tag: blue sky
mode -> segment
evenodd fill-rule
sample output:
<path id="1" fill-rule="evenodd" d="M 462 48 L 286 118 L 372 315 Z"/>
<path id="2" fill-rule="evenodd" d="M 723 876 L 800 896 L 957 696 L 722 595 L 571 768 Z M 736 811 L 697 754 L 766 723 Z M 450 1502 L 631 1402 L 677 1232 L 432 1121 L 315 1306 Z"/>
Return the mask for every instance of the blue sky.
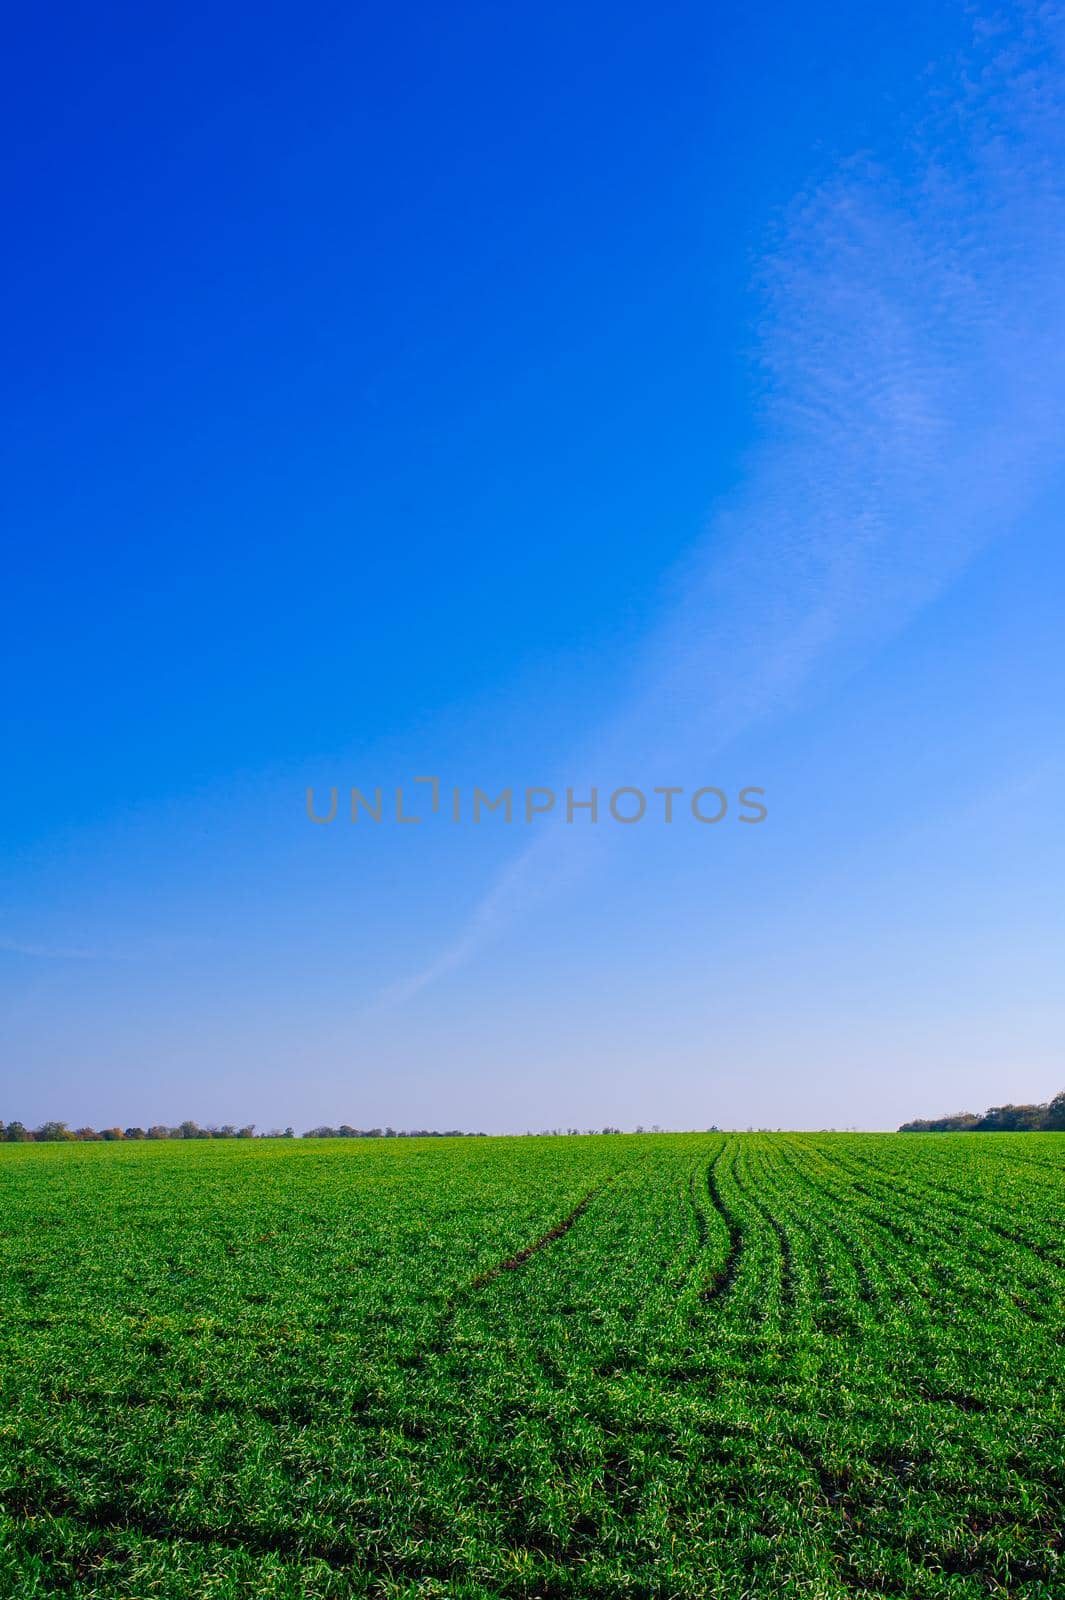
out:
<path id="1" fill-rule="evenodd" d="M 4 438 L 6 779 L 0 801 L 0 1115 L 113 1123 L 198 1119 L 517 1128 L 578 1124 L 890 1127 L 906 1116 L 1050 1095 L 1065 1082 L 1063 1057 L 1061 412 L 1065 401 L 1065 141 L 1061 22 L 1043 8 L 1015 8 L 1007 24 L 965 6 L 766 8 L 725 17 L 685 4 L 647 7 L 198 9 L 20 18 L 5 70 L 8 349 Z M 449 787 L 718 785 L 764 787 L 770 813 L 762 826 L 505 824 L 311 825 L 304 790 L 404 785 L 429 772 Z"/>

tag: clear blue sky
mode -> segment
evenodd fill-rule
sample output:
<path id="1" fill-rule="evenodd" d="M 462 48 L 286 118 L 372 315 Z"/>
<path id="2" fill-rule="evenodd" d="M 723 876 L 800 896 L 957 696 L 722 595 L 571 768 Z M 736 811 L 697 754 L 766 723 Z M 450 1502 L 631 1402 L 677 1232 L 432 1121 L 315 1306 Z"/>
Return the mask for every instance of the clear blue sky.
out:
<path id="1" fill-rule="evenodd" d="M 1058 25 L 1021 5 L 1006 28 L 969 7 L 905 3 L 900 8 L 647 6 L 111 8 L 14 19 L 4 67 L 4 651 L 6 780 L 0 792 L 0 1116 L 109 1123 L 198 1120 L 520 1129 L 569 1124 L 891 1127 L 904 1117 L 1049 1095 L 1065 1083 L 1061 432 L 1065 399 L 1065 76 Z M 544 785 L 764 787 L 770 814 L 761 826 L 502 824 L 310 824 L 304 790 L 393 788 L 427 772 L 461 788 Z"/>

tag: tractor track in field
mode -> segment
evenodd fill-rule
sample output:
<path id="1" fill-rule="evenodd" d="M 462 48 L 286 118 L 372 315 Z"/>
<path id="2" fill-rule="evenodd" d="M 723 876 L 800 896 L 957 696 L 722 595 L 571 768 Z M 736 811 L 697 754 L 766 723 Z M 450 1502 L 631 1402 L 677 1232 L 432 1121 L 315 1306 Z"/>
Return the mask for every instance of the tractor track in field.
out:
<path id="1" fill-rule="evenodd" d="M 825 1211 L 826 1191 L 808 1170 L 799 1167 L 788 1150 L 778 1152 L 780 1177 L 788 1179 L 780 1220 L 786 1228 L 790 1219 L 793 1229 L 790 1251 L 793 1273 L 800 1240 L 810 1276 L 801 1299 L 796 1289 L 792 1299 L 796 1325 L 801 1321 L 800 1310 L 807 1319 L 810 1329 L 836 1334 L 858 1332 L 862 1319 L 856 1308 L 877 1306 L 879 1299 L 870 1266 L 855 1237 L 839 1226 Z"/>
<path id="2" fill-rule="evenodd" d="M 1026 1263 L 1027 1289 L 1046 1298 L 1046 1282 L 1038 1273 L 1047 1269 L 1060 1274 L 1064 1268 L 1056 1258 L 1039 1250 L 1032 1242 L 984 1215 L 953 1203 L 960 1198 L 956 1191 L 944 1190 L 933 1184 L 928 1185 L 929 1192 L 943 1196 L 948 1200 L 941 1213 L 929 1215 L 929 1208 L 914 1189 L 870 1170 L 868 1163 L 859 1162 L 857 1179 L 853 1167 L 839 1167 L 850 1178 L 853 1190 L 882 1208 L 888 1201 L 899 1220 L 890 1225 L 882 1221 L 899 1239 L 906 1224 L 914 1230 L 911 1240 L 919 1240 L 922 1233 L 953 1241 L 957 1231 L 948 1219 L 964 1224 L 971 1230 L 974 1225 L 1007 1242 L 1019 1252 L 1018 1260 Z M 990 1241 L 971 1240 L 970 1251 L 991 1264 L 995 1263 L 999 1247 Z M 963 1286 L 963 1298 L 974 1300 L 968 1280 L 955 1271 L 952 1275 L 955 1282 Z M 1048 1320 L 1047 1316 L 1028 1307 L 1028 1313 L 1035 1322 Z M 1039 1263 L 1035 1280 L 1031 1279 L 1031 1260 Z"/>
<path id="3" fill-rule="evenodd" d="M 774 1320 L 782 1333 L 787 1331 L 795 1319 L 797 1302 L 796 1273 L 793 1246 L 786 1227 L 760 1195 L 757 1176 L 751 1166 L 749 1151 L 744 1149 L 745 1158 L 742 1178 L 738 1158 L 732 1170 L 731 1177 L 747 1208 L 750 1229 L 772 1240 L 779 1267 L 778 1296 L 770 1295 L 756 1312 L 758 1320 L 768 1321 Z"/>
<path id="4" fill-rule="evenodd" d="M 974 1223 L 990 1231 L 1059 1272 L 1065 1271 L 1065 1260 L 1061 1255 L 1043 1247 L 1028 1236 L 1007 1227 L 987 1214 L 983 1207 L 959 1190 L 930 1178 L 921 1182 L 925 1191 L 947 1202 L 944 1208 L 951 1215 L 968 1224 Z M 858 1154 L 850 1158 L 870 1179 L 882 1185 L 893 1183 L 894 1178 Z M 909 1183 L 901 1182 L 895 1186 L 893 1192 L 896 1196 L 900 1186 L 912 1205 L 920 1206 L 921 1198 Z"/>
<path id="5" fill-rule="evenodd" d="M 700 1196 L 700 1190 L 707 1193 L 706 1172 L 703 1163 L 705 1158 L 700 1158 L 690 1172 L 686 1188 L 687 1204 L 693 1219 L 695 1234 L 694 1244 L 686 1255 L 682 1272 L 673 1280 L 677 1289 L 682 1290 L 689 1282 L 693 1274 L 702 1262 L 710 1247 L 711 1228 L 705 1205 Z M 724 1140 L 720 1148 L 713 1159 L 718 1160 L 724 1149 Z"/>
<path id="6" fill-rule="evenodd" d="M 873 1259 L 896 1262 L 899 1271 L 912 1291 L 911 1305 L 929 1301 L 930 1297 L 925 1274 L 914 1270 L 912 1263 L 915 1244 L 920 1245 L 923 1236 L 952 1239 L 950 1230 L 929 1221 L 928 1210 L 912 1204 L 900 1204 L 897 1188 L 888 1191 L 893 1213 L 888 1214 L 885 1208 L 885 1197 L 837 1158 L 832 1164 L 836 1177 L 837 1200 L 858 1201 L 860 1216 L 865 1227 L 891 1243 L 881 1250 L 871 1249 Z M 950 1277 L 962 1290 L 961 1298 L 972 1303 L 971 1284 L 954 1270 Z"/>
<path id="7" fill-rule="evenodd" d="M 80 1506 L 74 1497 L 59 1489 L 43 1488 L 17 1488 L 0 1493 L 0 1509 L 6 1515 L 32 1521 L 42 1517 L 66 1519 L 103 1536 L 127 1532 L 168 1543 L 180 1543 L 320 1561 L 336 1569 L 357 1568 L 370 1577 L 393 1579 L 433 1577 L 446 1582 L 457 1576 L 453 1567 L 443 1563 L 413 1565 L 402 1558 L 367 1560 L 366 1545 L 349 1536 L 323 1539 L 295 1530 L 270 1530 L 247 1525 L 214 1528 L 178 1527 L 161 1514 L 143 1510 L 113 1495 L 90 1506 Z M 450 1333 L 455 1318 L 467 1298 L 508 1272 L 516 1271 L 569 1232 L 597 1198 L 632 1168 L 625 1167 L 588 1191 L 567 1214 L 537 1238 L 474 1277 L 453 1295 L 444 1308 L 436 1333 L 418 1349 L 411 1366 L 422 1367 L 428 1357 L 445 1355 L 451 1344 Z M 266 1420 L 291 1420 L 280 1415 Z"/>
<path id="8" fill-rule="evenodd" d="M 989 1550 L 936 1550 L 933 1555 L 918 1539 L 879 1528 L 875 1534 L 860 1532 L 860 1520 L 882 1492 L 883 1472 L 872 1484 L 845 1462 L 839 1468 L 828 1465 L 818 1444 L 800 1430 L 789 1435 L 787 1443 L 803 1461 L 816 1480 L 821 1495 L 838 1520 L 828 1537 L 837 1561 L 835 1575 L 850 1594 L 907 1599 L 913 1592 L 912 1582 L 880 1573 L 867 1579 L 846 1566 L 859 1551 L 875 1558 L 890 1554 L 901 1556 L 922 1570 L 934 1569 L 953 1577 L 977 1577 L 1007 1595 L 1015 1593 L 1014 1585 L 1030 1582 L 1051 1584 L 1057 1573 L 1056 1558 L 1064 1546 L 1051 1509 L 1043 1512 L 1041 1519 L 1047 1539 L 1036 1560 L 1030 1555 L 1001 1557 L 1001 1553 Z M 1003 1519 L 1009 1525 L 1008 1512 Z"/>
<path id="9" fill-rule="evenodd" d="M 459 1293 L 457 1299 L 482 1288 L 506 1272 L 514 1271 L 569 1232 L 597 1197 L 613 1184 L 622 1173 L 618 1173 L 589 1190 L 565 1218 L 555 1224 L 538 1238 L 476 1276 Z"/>
<path id="10" fill-rule="evenodd" d="M 799 1162 L 793 1149 L 785 1146 L 775 1149 L 777 1178 L 789 1180 L 782 1188 L 779 1184 L 764 1201 L 760 1196 L 755 1203 L 777 1234 L 782 1254 L 781 1299 L 788 1314 L 784 1320 L 799 1325 L 801 1310 L 810 1318 L 810 1327 L 832 1332 L 856 1331 L 861 1321 L 848 1310 L 850 1288 L 858 1305 L 883 1309 L 884 1296 L 875 1279 L 875 1267 L 882 1261 L 866 1242 L 839 1223 L 829 1209 L 836 1199 L 810 1169 Z M 800 1296 L 798 1261 L 800 1245 L 812 1277 L 804 1295 Z M 808 1196 L 809 1204 L 801 1203 L 799 1196 Z"/>
<path id="11" fill-rule="evenodd" d="M 655 1275 L 656 1290 L 668 1282 L 675 1290 L 680 1290 L 689 1279 L 694 1268 L 706 1249 L 709 1233 L 708 1225 L 705 1213 L 701 1207 L 697 1196 L 698 1178 L 702 1169 L 701 1158 L 690 1170 L 684 1192 L 686 1207 L 691 1214 L 695 1238 L 679 1242 L 671 1254 L 663 1257 Z"/>
<path id="12" fill-rule="evenodd" d="M 693 1264 L 704 1247 L 707 1227 L 705 1217 L 700 1218 L 691 1183 L 701 1166 L 699 1162 L 690 1177 L 687 1187 L 688 1198 L 695 1215 L 697 1247 L 693 1249 L 690 1239 L 680 1240 L 670 1254 L 663 1257 L 645 1293 L 657 1292 L 667 1283 L 677 1287 L 689 1278 Z M 545 1340 L 541 1334 L 529 1341 L 525 1349 L 531 1365 L 537 1368 L 549 1387 L 556 1392 L 564 1392 L 570 1385 L 573 1377 L 560 1364 L 549 1339 Z M 599 1376 L 617 1370 L 617 1334 L 610 1340 L 602 1329 L 601 1336 L 605 1342 L 598 1361 L 588 1370 Z M 598 1188 L 597 1193 L 638 1170 L 647 1157 L 641 1157 Z M 684 1266 L 681 1278 L 676 1278 L 677 1262 L 683 1258 Z M 626 1357 L 626 1365 L 630 1367 L 638 1363 L 629 1353 Z M 623 1336 L 627 1346 L 632 1336 L 630 1327 Z"/>
<path id="13" fill-rule="evenodd" d="M 794 1157 L 789 1163 L 796 1176 L 808 1182 L 814 1192 L 822 1196 L 839 1215 L 850 1216 L 856 1199 L 873 1204 L 861 1204 L 855 1215 L 861 1218 L 862 1228 L 845 1227 L 829 1214 L 819 1219 L 824 1229 L 839 1238 L 851 1259 L 861 1286 L 860 1297 L 864 1303 L 882 1312 L 904 1305 L 910 1310 L 928 1299 L 927 1287 L 921 1274 L 914 1271 L 912 1263 L 915 1236 L 904 1232 L 884 1215 L 882 1199 L 855 1179 L 855 1174 L 836 1157 L 819 1152 L 826 1169 L 819 1184 Z M 887 1274 L 884 1284 L 877 1284 L 875 1276 L 878 1270 Z M 899 1292 L 904 1292 L 904 1300 L 897 1299 Z M 928 1212 L 921 1212 L 922 1221 Z"/>
<path id="14" fill-rule="evenodd" d="M 744 1190 L 746 1196 L 754 1211 L 759 1215 L 775 1237 L 780 1265 L 779 1289 L 780 1325 L 783 1332 L 795 1321 L 797 1304 L 795 1253 L 793 1243 L 786 1223 L 762 1197 L 756 1175 L 748 1171 L 748 1182 Z M 800 1232 L 805 1225 L 798 1223 L 795 1228 Z"/>
<path id="15" fill-rule="evenodd" d="M 709 1225 L 706 1214 L 697 1194 L 697 1178 L 700 1172 L 700 1163 L 690 1173 L 687 1188 L 690 1206 L 695 1220 L 696 1238 L 696 1256 L 705 1252 L 709 1241 Z"/>
<path id="16" fill-rule="evenodd" d="M 454 1291 L 441 1307 L 435 1331 L 419 1345 L 404 1364 L 410 1370 L 423 1369 L 429 1358 L 440 1358 L 453 1348 L 452 1330 L 456 1319 L 466 1304 L 481 1290 L 507 1273 L 517 1271 L 571 1231 L 595 1200 L 631 1169 L 624 1167 L 607 1179 L 597 1184 L 580 1198 L 570 1212 L 535 1239 L 476 1275 Z"/>
<path id="17" fill-rule="evenodd" d="M 379 1555 L 350 1533 L 333 1537 L 311 1536 L 297 1528 L 270 1530 L 243 1523 L 220 1528 L 174 1526 L 162 1515 L 137 1509 L 113 1497 L 80 1507 L 69 1495 L 53 1489 L 30 1494 L 16 1488 L 0 1498 L 0 1507 L 9 1518 L 23 1522 L 31 1538 L 41 1522 L 63 1519 L 107 1540 L 126 1533 L 171 1545 L 187 1545 L 320 1563 L 337 1572 L 353 1572 L 372 1580 L 453 1582 L 466 1576 L 460 1565 L 421 1555 L 416 1562 L 401 1555 Z M 863 1545 L 872 1546 L 871 1551 L 895 1552 L 923 1565 L 929 1552 L 911 1541 L 856 1538 L 851 1525 L 853 1511 L 863 1510 L 863 1498 L 849 1481 L 827 1466 L 815 1445 L 794 1435 L 788 1442 L 811 1471 L 822 1496 L 839 1520 L 828 1536 L 838 1564 L 834 1573 L 842 1588 L 853 1595 L 902 1596 L 910 1591 L 897 1580 L 865 1579 L 843 1565 Z M 1006 1575 L 990 1551 L 936 1553 L 936 1568 L 951 1575 L 1017 1583 L 1053 1581 L 1056 1570 L 1052 1556 L 1061 1546 L 1060 1535 L 1050 1540 L 1043 1560 L 1010 1559 Z M 547 1577 L 537 1580 L 536 1592 L 544 1597 L 568 1594 L 569 1588 Z M 114 1556 L 127 1553 L 116 1547 Z M 558 1559 L 541 1550 L 554 1563 Z"/>
<path id="18" fill-rule="evenodd" d="M 910 1264 L 916 1251 L 921 1251 L 931 1239 L 952 1244 L 957 1236 L 949 1227 L 928 1222 L 927 1210 L 898 1203 L 897 1195 L 892 1195 L 893 1213 L 889 1216 L 884 1209 L 884 1197 L 862 1181 L 851 1182 L 850 1192 L 872 1204 L 863 1206 L 861 1214 L 867 1228 L 894 1241 L 893 1255 L 901 1274 L 911 1286 L 914 1299 L 911 1304 L 921 1302 L 934 1308 L 942 1299 L 929 1284 L 927 1272 L 915 1272 Z M 950 1293 L 960 1301 L 982 1312 L 987 1312 L 987 1297 L 971 1274 L 965 1274 L 941 1256 L 936 1263 L 936 1272 L 950 1284 Z M 1032 1323 L 1038 1326 L 1049 1326 L 1057 1320 L 1053 1307 L 1035 1309 L 1029 1303 L 1017 1301 L 1018 1307 Z"/>
<path id="19" fill-rule="evenodd" d="M 822 1296 L 826 1303 L 834 1303 L 839 1281 L 832 1268 L 831 1258 L 825 1258 L 824 1240 L 829 1237 L 838 1241 L 845 1259 L 853 1273 L 858 1301 L 865 1306 L 883 1307 L 885 1297 L 869 1267 L 878 1260 L 864 1240 L 850 1232 L 831 1214 L 822 1209 L 816 1214 L 815 1225 L 809 1228 Z M 818 1182 L 816 1174 L 801 1164 L 793 1150 L 785 1149 L 780 1153 L 783 1165 L 807 1191 L 823 1203 L 827 1201 L 838 1203 L 830 1190 Z"/>
<path id="20" fill-rule="evenodd" d="M 623 1167 L 588 1191 L 567 1215 L 535 1240 L 474 1277 L 462 1288 L 457 1291 L 451 1303 L 451 1308 L 456 1309 L 466 1295 L 477 1291 L 507 1272 L 516 1270 L 568 1233 L 596 1199 L 650 1157 L 643 1156 Z"/>
<path id="21" fill-rule="evenodd" d="M 717 1168 L 731 1145 L 728 1140 L 707 1167 L 706 1186 L 712 1204 L 721 1217 L 726 1230 L 728 1243 L 724 1260 L 711 1281 L 701 1291 L 700 1298 L 703 1303 L 722 1299 L 731 1293 L 740 1265 L 743 1249 L 742 1230 L 737 1219 L 722 1195 Z M 733 1153 L 733 1167 L 736 1161 Z"/>
<path id="22" fill-rule="evenodd" d="M 221 1528 L 177 1526 L 165 1516 L 132 1506 L 117 1498 L 102 1499 L 91 1506 L 79 1506 L 72 1497 L 57 1489 L 44 1489 L 32 1494 L 17 1489 L 0 1495 L 0 1511 L 12 1519 L 23 1519 L 31 1528 L 41 1520 L 62 1519 L 103 1537 L 130 1534 L 169 1545 L 190 1545 L 205 1549 L 218 1548 L 260 1556 L 269 1556 L 322 1563 L 337 1572 L 354 1571 L 367 1578 L 392 1581 L 433 1579 L 448 1583 L 465 1576 L 455 1563 L 421 1558 L 415 1562 L 401 1556 L 368 1556 L 366 1543 L 351 1533 L 322 1538 L 294 1528 L 272 1530 L 248 1524 L 235 1524 Z"/>
<path id="23" fill-rule="evenodd" d="M 912 1308 L 921 1296 L 918 1280 L 906 1266 L 893 1235 L 890 1244 L 878 1245 L 876 1233 L 850 1222 L 853 1183 L 845 1172 L 819 1152 L 823 1170 L 814 1172 L 792 1148 L 780 1152 L 784 1169 L 818 1202 L 816 1210 L 803 1223 L 813 1253 L 819 1293 L 812 1306 L 814 1325 L 828 1332 L 858 1332 L 871 1316 L 879 1318 L 896 1313 L 901 1305 Z M 846 1286 L 852 1282 L 857 1304 L 854 1314 L 849 1311 Z M 834 1239 L 840 1250 L 839 1266 L 835 1266 L 827 1243 Z M 860 1214 L 865 1224 L 871 1220 L 864 1209 Z M 854 1278 L 841 1276 L 840 1267 Z"/>

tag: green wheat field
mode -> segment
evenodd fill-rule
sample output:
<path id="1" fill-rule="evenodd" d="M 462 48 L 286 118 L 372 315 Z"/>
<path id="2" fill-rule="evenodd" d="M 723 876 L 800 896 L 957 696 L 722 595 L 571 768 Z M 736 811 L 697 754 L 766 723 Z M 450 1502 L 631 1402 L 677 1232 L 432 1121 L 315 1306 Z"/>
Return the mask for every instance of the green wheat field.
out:
<path id="1" fill-rule="evenodd" d="M 347 1596 L 562 1597 L 1039 1597 L 1065 1596 L 1065 1228 L 1065 1134 L 640 1136 L 195 1142 L 0 1146 L 0 1595 L 312 1600 Z"/>

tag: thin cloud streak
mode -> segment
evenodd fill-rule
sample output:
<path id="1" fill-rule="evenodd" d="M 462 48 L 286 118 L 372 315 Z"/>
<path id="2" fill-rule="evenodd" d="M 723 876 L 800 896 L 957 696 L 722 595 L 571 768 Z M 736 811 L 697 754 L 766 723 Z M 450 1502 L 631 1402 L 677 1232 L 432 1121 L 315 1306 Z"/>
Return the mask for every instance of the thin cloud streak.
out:
<path id="1" fill-rule="evenodd" d="M 972 52 L 949 68 L 950 93 L 931 90 L 927 119 L 904 142 L 904 170 L 887 172 L 871 158 L 853 161 L 794 202 L 759 273 L 764 306 L 756 355 L 765 383 L 760 447 L 748 464 L 744 486 L 712 519 L 708 532 L 673 578 L 673 600 L 644 650 L 638 685 L 581 756 L 583 772 L 676 772 L 704 760 L 763 718 L 785 712 L 827 679 L 852 669 L 946 589 L 987 541 L 1005 534 L 1054 481 L 1065 402 L 1065 91 L 1063 11 L 1042 6 L 974 20 Z M 474 910 L 463 932 L 435 960 L 381 997 L 386 1005 L 404 1003 L 469 960 L 512 920 L 572 882 L 604 840 L 557 824 L 508 865 Z"/>
<path id="2" fill-rule="evenodd" d="M 112 951 L 102 951 L 89 948 L 59 946 L 4 937 L 0 937 L 0 953 L 10 954 L 29 959 L 52 961 L 127 962 L 138 958 L 128 954 Z"/>

